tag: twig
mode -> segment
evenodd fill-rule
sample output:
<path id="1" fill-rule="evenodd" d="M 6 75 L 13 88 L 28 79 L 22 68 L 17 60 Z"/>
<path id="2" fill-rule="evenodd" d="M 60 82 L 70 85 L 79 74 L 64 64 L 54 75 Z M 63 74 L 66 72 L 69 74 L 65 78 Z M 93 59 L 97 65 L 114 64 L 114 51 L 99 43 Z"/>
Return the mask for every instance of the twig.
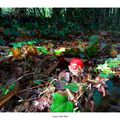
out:
<path id="1" fill-rule="evenodd" d="M 57 81 L 57 79 L 53 79 L 50 83 L 51 84 L 55 81 Z"/>
<path id="2" fill-rule="evenodd" d="M 46 84 L 41 84 L 43 85 L 40 85 L 29 88 L 19 91 L 18 92 L 18 93 L 25 92 L 25 91 L 35 89 L 43 86 L 44 85 Z"/>
<path id="3" fill-rule="evenodd" d="M 31 101 L 39 99 L 42 94 L 46 93 L 49 89 L 47 87 L 45 90 L 38 95 L 38 97 L 32 99 L 28 99 L 27 101 Z"/>
<path id="4" fill-rule="evenodd" d="M 83 92 L 84 94 L 86 90 L 90 88 L 91 88 L 91 82 L 87 87 L 82 93 L 82 94 L 79 95 L 78 98 L 82 96 L 83 94 Z"/>
<path id="5" fill-rule="evenodd" d="M 24 75 L 20 77 L 16 80 L 10 83 L 13 84 L 17 82 L 26 76 L 33 74 L 35 73 L 33 72 L 34 73 L 30 73 L 24 74 Z"/>
<path id="6" fill-rule="evenodd" d="M 0 46 L 0 49 L 9 49 L 9 47 L 7 46 Z"/>
<path id="7" fill-rule="evenodd" d="M 0 101 L 0 108 L 12 98 L 17 92 L 17 87 L 13 90 L 15 91 L 12 91 L 6 95 L 1 98 Z"/>
<path id="8" fill-rule="evenodd" d="M 47 88 L 42 92 L 40 93 L 38 97 L 31 99 L 26 100 L 28 101 L 32 101 L 40 98 L 40 96 L 50 90 Z M 33 87 L 29 89 L 26 89 L 18 92 L 23 92 L 27 90 L 31 90 L 41 86 L 42 85 L 38 85 L 38 86 Z M 52 84 L 52 82 L 56 81 L 58 79 L 54 79 L 49 83 Z"/>

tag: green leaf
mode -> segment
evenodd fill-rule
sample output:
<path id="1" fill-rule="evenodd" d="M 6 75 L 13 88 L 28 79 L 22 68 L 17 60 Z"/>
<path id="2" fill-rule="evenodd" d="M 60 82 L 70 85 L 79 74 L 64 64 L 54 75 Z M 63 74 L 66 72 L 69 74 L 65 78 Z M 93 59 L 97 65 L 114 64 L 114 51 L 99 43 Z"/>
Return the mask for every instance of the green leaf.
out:
<path id="1" fill-rule="evenodd" d="M 72 90 L 71 91 L 76 93 L 78 90 L 79 89 L 76 83 L 69 83 L 63 87 L 66 89 Z"/>
<path id="2" fill-rule="evenodd" d="M 4 29 L 4 33 L 7 37 L 7 35 L 11 35 L 11 31 L 12 33 L 11 29 L 6 29 L 5 31 Z"/>
<path id="3" fill-rule="evenodd" d="M 16 85 L 15 84 L 11 84 L 13 85 L 10 85 L 9 90 L 12 90 L 10 91 L 14 90 L 14 89 Z"/>
<path id="4" fill-rule="evenodd" d="M 59 55 L 64 52 L 65 52 L 65 48 L 60 48 L 59 50 L 55 50 L 55 54 L 58 55 Z"/>
<path id="5" fill-rule="evenodd" d="M 103 64 L 97 65 L 99 66 L 95 69 L 101 70 L 102 77 L 103 76 L 113 74 L 116 72 L 112 71 L 110 67 L 109 67 L 107 62 L 106 62 Z"/>
<path id="6" fill-rule="evenodd" d="M 99 42 L 99 36 L 95 35 L 91 35 L 93 36 L 89 37 L 89 44 L 90 46 L 97 45 Z"/>
<path id="7" fill-rule="evenodd" d="M 42 84 L 40 80 L 35 80 L 34 83 L 35 85 L 39 85 Z"/>
<path id="8" fill-rule="evenodd" d="M 105 78 L 109 78 L 109 74 L 106 74 L 102 73 L 101 72 L 100 77 Z"/>
<path id="9" fill-rule="evenodd" d="M 35 40 L 30 41 L 21 42 L 13 43 L 9 44 L 14 46 L 12 47 L 14 48 L 21 48 L 25 45 L 33 45 L 37 43 Z"/>
<path id="10" fill-rule="evenodd" d="M 7 90 L 5 86 L 2 86 L 1 89 L 3 94 L 5 95 L 9 93 L 10 91 L 8 88 Z"/>
<path id="11" fill-rule="evenodd" d="M 73 112 L 74 108 L 74 106 L 73 102 L 68 101 L 68 100 L 67 96 L 64 96 L 58 93 L 54 93 L 56 94 L 53 94 L 53 102 L 50 108 L 50 111 L 53 112 Z"/>
<path id="12" fill-rule="evenodd" d="M 49 54 L 49 51 L 47 50 L 48 49 L 43 46 L 39 47 L 37 49 L 38 52 L 42 52 L 44 54 Z"/>
<path id="13" fill-rule="evenodd" d="M 5 45 L 5 41 L 2 39 L 0 39 L 0 45 L 4 45 L 3 46 Z"/>
<path id="14" fill-rule="evenodd" d="M 9 93 L 11 91 L 8 89 L 7 88 L 4 92 L 5 95 Z"/>
<path id="15" fill-rule="evenodd" d="M 113 82 L 111 80 L 107 80 L 109 81 L 106 81 L 106 85 L 107 85 L 108 92 L 111 92 L 114 86 Z"/>
<path id="16" fill-rule="evenodd" d="M 93 57 L 93 56 L 97 55 L 98 51 L 98 47 L 97 46 L 99 42 L 99 36 L 95 35 L 92 35 L 89 39 L 89 45 L 85 50 L 85 51 L 89 57 Z"/>
<path id="17" fill-rule="evenodd" d="M 98 52 L 98 48 L 95 46 L 87 46 L 89 47 L 85 49 L 85 51 L 89 57 L 91 57 L 96 56 Z"/>
<path id="18" fill-rule="evenodd" d="M 28 41 L 27 44 L 32 45 L 36 43 L 35 41 Z"/>
<path id="19" fill-rule="evenodd" d="M 100 106 L 100 105 L 102 102 L 102 97 L 101 93 L 97 90 L 95 90 L 93 94 L 93 99 L 95 103 L 96 106 Z"/>
<path id="20" fill-rule="evenodd" d="M 108 66 L 111 68 L 117 68 L 120 64 L 120 60 L 114 59 L 108 59 L 107 62 L 108 62 Z"/>
<path id="21" fill-rule="evenodd" d="M 4 91 L 7 89 L 3 86 L 2 85 L 1 89 L 4 94 Z"/>
<path id="22" fill-rule="evenodd" d="M 10 44 L 14 46 L 13 47 L 14 49 L 19 48 L 21 48 L 23 46 L 21 42 L 17 43 L 12 43 Z"/>
<path id="23" fill-rule="evenodd" d="M 86 85 L 82 85 L 83 92 L 84 90 L 85 92 L 88 86 Z"/>

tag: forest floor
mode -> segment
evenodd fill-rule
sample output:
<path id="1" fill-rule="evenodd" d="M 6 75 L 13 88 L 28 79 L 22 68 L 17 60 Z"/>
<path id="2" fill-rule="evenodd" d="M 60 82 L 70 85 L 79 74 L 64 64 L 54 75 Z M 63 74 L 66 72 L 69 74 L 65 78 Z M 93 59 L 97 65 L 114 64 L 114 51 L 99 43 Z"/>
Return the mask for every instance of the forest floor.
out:
<path id="1" fill-rule="evenodd" d="M 0 69 L 0 111 L 3 112 L 61 112 L 120 112 L 120 50 L 119 33 L 111 33 L 103 31 L 96 32 L 96 34 L 90 33 L 82 33 L 79 35 L 69 35 L 67 40 L 52 39 L 44 38 L 39 31 L 34 31 L 34 35 L 29 31 L 25 31 L 20 29 L 14 34 L 10 32 L 6 33 L 4 28 L 1 27 L 0 30 Z M 77 64 L 76 73 L 73 73 L 74 69 L 70 69 L 70 65 L 74 65 L 72 64 Z M 74 58 L 83 62 L 83 67 L 77 62 L 71 63 Z M 14 38 L 14 42 L 10 42 L 10 38 Z"/>

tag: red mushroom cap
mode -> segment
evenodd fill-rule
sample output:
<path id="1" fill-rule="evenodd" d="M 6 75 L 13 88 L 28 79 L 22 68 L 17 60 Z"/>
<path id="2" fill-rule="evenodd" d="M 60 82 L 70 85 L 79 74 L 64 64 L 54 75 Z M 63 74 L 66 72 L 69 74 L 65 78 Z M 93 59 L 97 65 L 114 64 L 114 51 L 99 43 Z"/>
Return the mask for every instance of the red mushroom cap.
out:
<path id="1" fill-rule="evenodd" d="M 83 61 L 81 59 L 77 58 L 73 58 L 70 62 L 70 65 L 71 69 L 75 69 L 74 70 L 78 69 L 79 66 L 82 70 L 84 66 L 84 65 Z M 73 65 L 76 64 L 75 66 Z"/>

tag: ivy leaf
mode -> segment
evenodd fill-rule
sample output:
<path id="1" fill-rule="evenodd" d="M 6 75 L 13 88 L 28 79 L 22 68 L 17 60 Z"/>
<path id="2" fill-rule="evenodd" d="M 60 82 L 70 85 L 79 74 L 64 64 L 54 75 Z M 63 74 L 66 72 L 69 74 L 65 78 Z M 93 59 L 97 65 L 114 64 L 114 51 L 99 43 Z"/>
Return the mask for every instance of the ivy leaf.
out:
<path id="1" fill-rule="evenodd" d="M 53 102 L 50 108 L 50 111 L 53 112 L 73 112 L 74 108 L 74 106 L 73 102 L 68 101 L 68 97 L 66 96 L 64 96 L 58 93 L 54 93 L 56 94 L 53 94 Z"/>
<path id="2" fill-rule="evenodd" d="M 71 91 L 76 93 L 78 91 L 79 87 L 78 88 L 77 84 L 73 83 L 69 83 L 63 87 L 66 89 L 72 90 Z"/>

